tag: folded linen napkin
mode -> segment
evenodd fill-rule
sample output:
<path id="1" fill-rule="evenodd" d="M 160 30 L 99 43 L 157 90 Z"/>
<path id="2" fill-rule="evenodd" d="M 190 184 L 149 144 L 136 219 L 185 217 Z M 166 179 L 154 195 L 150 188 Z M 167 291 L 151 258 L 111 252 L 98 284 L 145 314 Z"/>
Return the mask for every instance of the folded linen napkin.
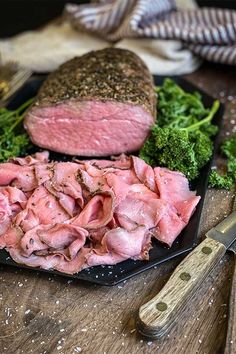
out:
<path id="1" fill-rule="evenodd" d="M 67 20 L 57 21 L 48 25 L 41 29 L 36 31 L 28 31 L 9 39 L 0 40 L 0 52 L 4 53 L 5 60 L 17 59 L 21 64 L 35 72 L 49 72 L 54 70 L 62 63 L 77 55 L 81 55 L 91 50 L 100 49 L 111 45 L 132 50 L 142 57 L 153 74 L 170 75 L 175 75 L 187 73 L 194 71 L 200 65 L 201 61 L 189 49 L 185 48 L 181 41 L 171 40 L 161 40 L 149 38 L 130 38 L 121 40 L 114 43 L 105 38 L 100 38 L 87 30 L 83 25 L 83 19 L 80 20 L 81 26 L 75 20 L 77 16 L 75 10 L 83 10 L 83 14 L 86 14 L 86 21 L 90 18 L 97 19 L 97 10 L 102 3 L 101 1 L 96 8 L 96 4 L 80 5 L 83 7 L 74 7 L 70 5 L 66 8 Z M 195 5 L 194 0 L 176 0 L 176 4 L 179 9 L 193 8 Z M 166 0 L 153 0 L 153 3 L 162 2 Z M 124 5 L 131 0 L 121 0 Z M 106 0 L 102 2 L 107 4 L 112 1 Z M 71 11 L 73 7 L 73 14 Z"/>
<path id="2" fill-rule="evenodd" d="M 201 62 L 200 57 L 217 62 L 232 64 L 236 64 L 236 11 L 216 9 L 197 9 L 193 0 L 101 0 L 84 5 L 68 4 L 65 9 L 66 19 L 58 23 L 52 23 L 37 31 L 29 31 L 9 39 L 0 40 L 0 50 L 4 55 L 5 60 L 16 59 L 24 66 L 36 72 L 50 72 L 63 62 L 77 55 L 81 55 L 93 49 L 101 49 L 111 45 L 132 50 L 142 57 L 153 74 L 176 75 L 192 72 L 197 69 Z"/>
<path id="3" fill-rule="evenodd" d="M 172 39 L 181 40 L 193 52 L 203 58 L 216 62 L 230 64 L 236 64 L 236 11 L 224 9 L 208 8 L 201 8 L 185 9 L 181 11 L 177 11 L 176 2 L 172 0 L 101 0 L 98 3 L 85 5 L 68 4 L 66 7 L 66 12 L 74 28 L 83 29 L 89 32 L 94 33 L 111 41 L 116 41 L 125 38 L 135 38 L 140 37 L 164 39 Z"/>

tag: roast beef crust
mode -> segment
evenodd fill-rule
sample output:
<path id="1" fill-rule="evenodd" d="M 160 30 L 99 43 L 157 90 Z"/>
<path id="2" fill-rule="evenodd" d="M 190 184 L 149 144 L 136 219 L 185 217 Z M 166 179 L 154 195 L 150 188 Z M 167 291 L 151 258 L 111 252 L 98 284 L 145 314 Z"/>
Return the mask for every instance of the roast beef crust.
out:
<path id="1" fill-rule="evenodd" d="M 37 96 L 36 105 L 41 105 L 46 106 L 60 103 L 69 99 L 97 100 L 101 101 L 114 100 L 125 103 L 129 103 L 143 106 L 154 118 L 156 111 L 156 97 L 153 84 L 153 79 L 148 69 L 142 60 L 135 54 L 131 51 L 117 48 L 108 48 L 98 51 L 92 51 L 80 57 L 76 57 L 60 66 L 57 70 L 50 74 L 42 86 Z"/>

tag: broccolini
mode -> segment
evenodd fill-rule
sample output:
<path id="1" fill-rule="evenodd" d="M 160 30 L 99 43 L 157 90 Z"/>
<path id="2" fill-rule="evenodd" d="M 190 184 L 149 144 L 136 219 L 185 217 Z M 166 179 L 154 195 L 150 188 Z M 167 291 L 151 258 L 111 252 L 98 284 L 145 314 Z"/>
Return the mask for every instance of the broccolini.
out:
<path id="1" fill-rule="evenodd" d="M 184 91 L 172 80 L 166 79 L 161 87 L 157 88 L 158 98 L 158 117 L 157 122 L 153 127 L 150 135 L 140 152 L 140 157 L 153 166 L 164 166 L 172 170 L 177 170 L 185 174 L 190 181 L 198 177 L 200 170 L 211 158 L 213 150 L 213 145 L 211 137 L 217 133 L 217 126 L 212 124 L 212 120 L 219 107 L 219 101 L 215 101 L 211 109 L 206 109 L 202 103 L 200 93 L 195 93 L 191 94 Z"/>

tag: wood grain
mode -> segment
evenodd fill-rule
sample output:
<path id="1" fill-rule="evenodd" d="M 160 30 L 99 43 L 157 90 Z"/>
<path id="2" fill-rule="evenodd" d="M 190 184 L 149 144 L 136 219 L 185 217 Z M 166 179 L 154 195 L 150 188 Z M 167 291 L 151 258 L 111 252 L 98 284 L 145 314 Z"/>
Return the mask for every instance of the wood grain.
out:
<path id="1" fill-rule="evenodd" d="M 160 338 L 168 333 L 170 329 L 176 322 L 180 320 L 184 308 L 191 299 L 195 292 L 197 292 L 199 287 L 214 267 L 221 259 L 226 252 L 226 248 L 221 243 L 209 238 L 207 238 L 202 242 L 187 256 L 182 261 L 175 270 L 168 281 L 159 293 L 153 298 L 141 307 L 139 311 L 138 322 L 138 328 L 141 334 L 151 338 Z"/>
<path id="2" fill-rule="evenodd" d="M 156 341 L 145 340 L 135 329 L 135 318 L 141 305 L 147 302 L 160 291 L 182 258 L 178 258 L 161 265 L 135 277 L 124 283 L 110 288 L 98 286 L 79 281 L 68 282 L 66 278 L 58 276 L 52 277 L 32 271 L 21 271 L 5 266 L 0 267 L 0 354 L 75 354 L 79 353 L 94 354 L 134 354 L 138 353 L 147 354 L 153 353 L 170 354 L 220 354 L 224 352 L 228 315 L 228 302 L 232 276 L 233 258 L 227 254 L 211 273 L 186 307 L 181 320 L 177 321 L 168 336 Z M 226 103 L 226 109 L 223 127 L 219 142 L 227 133 L 231 133 L 235 125 L 231 121 L 236 120 L 236 102 L 235 98 L 236 88 L 236 68 L 232 68 L 205 64 L 201 69 L 186 78 L 191 81 L 215 97 Z M 225 191 L 217 191 L 209 189 L 207 195 L 202 216 L 200 237 L 225 217 L 231 210 L 233 197 L 233 193 Z"/>
<path id="3" fill-rule="evenodd" d="M 226 343 L 225 350 L 224 354 L 232 354 L 236 353 L 236 255 L 234 255 L 234 269 L 233 273 L 231 289 L 229 305 L 229 314 L 228 325 Z"/>

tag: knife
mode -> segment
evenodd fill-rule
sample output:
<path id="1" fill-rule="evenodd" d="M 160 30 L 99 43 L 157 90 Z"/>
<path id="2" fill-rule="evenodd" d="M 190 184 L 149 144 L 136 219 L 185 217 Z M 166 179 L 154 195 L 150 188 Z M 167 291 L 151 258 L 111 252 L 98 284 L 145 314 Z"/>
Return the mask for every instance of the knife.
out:
<path id="1" fill-rule="evenodd" d="M 148 302 L 140 307 L 138 316 L 137 327 L 140 333 L 148 337 L 155 338 L 159 338 L 166 334 L 179 319 L 186 302 L 190 300 L 194 293 L 214 267 L 231 247 L 236 239 L 236 211 L 234 211 L 214 228 L 207 232 L 205 240 L 200 243 L 177 267 L 174 272 L 160 292 L 152 299 Z"/>
<path id="2" fill-rule="evenodd" d="M 231 354 L 236 353 L 236 240 L 229 249 L 234 252 L 234 268 L 231 287 L 231 291 L 229 303 L 229 309 L 228 324 L 227 335 L 224 354 Z M 233 210 L 236 210 L 236 197 L 234 200 L 233 206 Z"/>

